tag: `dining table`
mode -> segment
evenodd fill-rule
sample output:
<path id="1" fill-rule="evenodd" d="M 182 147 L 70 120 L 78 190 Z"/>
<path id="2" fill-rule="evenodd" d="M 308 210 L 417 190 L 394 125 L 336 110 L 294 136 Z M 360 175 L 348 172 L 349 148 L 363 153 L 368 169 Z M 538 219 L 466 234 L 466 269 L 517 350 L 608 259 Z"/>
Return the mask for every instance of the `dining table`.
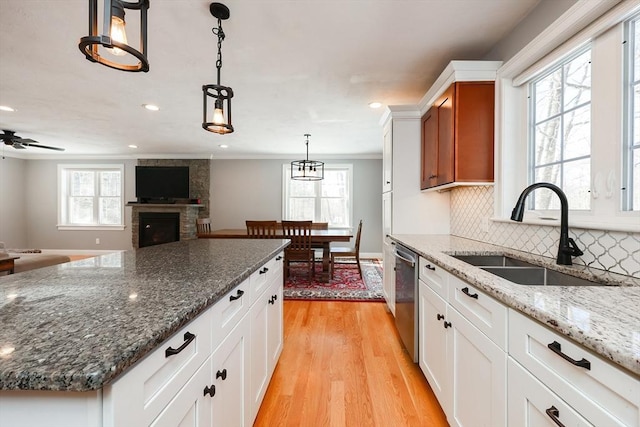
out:
<path id="1" fill-rule="evenodd" d="M 311 242 L 314 247 L 322 248 L 323 255 L 322 258 L 322 272 L 319 279 L 323 282 L 330 282 L 330 242 L 349 242 L 353 236 L 352 232 L 348 229 L 330 229 L 311 229 Z M 246 228 L 244 229 L 219 229 L 206 233 L 197 233 L 197 238 L 237 239 L 240 238 L 249 238 Z M 266 237 L 282 239 L 286 237 L 281 230 L 277 230 L 275 235 Z"/>

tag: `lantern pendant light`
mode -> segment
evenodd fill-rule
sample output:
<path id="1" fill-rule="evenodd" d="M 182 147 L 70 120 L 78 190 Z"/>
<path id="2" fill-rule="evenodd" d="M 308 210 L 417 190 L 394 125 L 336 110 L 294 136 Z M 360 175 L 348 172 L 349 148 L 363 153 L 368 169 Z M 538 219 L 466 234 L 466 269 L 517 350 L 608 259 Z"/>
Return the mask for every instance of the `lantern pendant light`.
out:
<path id="1" fill-rule="evenodd" d="M 203 95 L 203 120 L 202 127 L 208 131 L 220 134 L 232 133 L 234 130 L 231 119 L 231 99 L 233 96 L 233 92 L 232 88 L 221 85 L 220 81 L 222 62 L 221 46 L 225 36 L 222 26 L 222 20 L 228 19 L 230 15 L 229 9 L 224 5 L 220 3 L 211 3 L 210 8 L 210 12 L 218 21 L 218 27 L 212 29 L 213 34 L 217 36 L 217 58 L 216 62 L 217 74 L 217 84 L 202 85 Z"/>
<path id="2" fill-rule="evenodd" d="M 149 6 L 149 0 L 140 0 L 136 2 L 128 2 L 121 0 L 102 0 L 104 8 L 102 34 L 98 34 L 98 0 L 89 0 L 89 35 L 81 38 L 78 47 L 89 61 L 96 62 L 115 69 L 133 72 L 149 72 L 149 63 L 147 57 L 147 13 Z M 133 39 L 127 36 L 126 29 L 125 10 L 140 10 L 140 51 L 128 44 L 128 39 Z M 137 64 L 131 61 L 131 56 L 138 60 Z"/>
<path id="3" fill-rule="evenodd" d="M 291 163 L 291 179 L 295 180 L 312 181 L 322 180 L 324 177 L 324 162 L 312 160 L 309 160 L 308 147 L 310 134 L 305 134 L 306 140 L 306 159 L 293 161 Z"/>

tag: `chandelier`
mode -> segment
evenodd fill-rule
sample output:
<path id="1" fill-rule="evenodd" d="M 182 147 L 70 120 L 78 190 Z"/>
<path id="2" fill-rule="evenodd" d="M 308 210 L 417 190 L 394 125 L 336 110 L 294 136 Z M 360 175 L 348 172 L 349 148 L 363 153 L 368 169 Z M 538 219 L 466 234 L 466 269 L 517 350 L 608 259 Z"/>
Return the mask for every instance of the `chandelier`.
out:
<path id="1" fill-rule="evenodd" d="M 312 181 L 322 180 L 324 177 L 324 162 L 312 160 L 309 160 L 309 151 L 308 147 L 310 134 L 305 134 L 306 140 L 306 159 L 293 161 L 291 163 L 291 179 L 295 180 Z"/>
<path id="2" fill-rule="evenodd" d="M 210 13 L 217 19 L 218 27 L 212 28 L 212 33 L 217 36 L 217 58 L 216 62 L 217 74 L 217 84 L 202 85 L 203 95 L 203 120 L 202 127 L 208 131 L 220 134 L 232 133 L 234 130 L 231 119 L 231 99 L 233 96 L 233 92 L 232 88 L 221 85 L 220 80 L 222 64 L 222 59 L 221 48 L 222 42 L 225 38 L 225 34 L 222 28 L 222 20 L 228 19 L 230 15 L 229 9 L 224 5 L 220 3 L 211 3 L 210 8 Z M 209 116 L 211 110 L 211 118 Z"/>

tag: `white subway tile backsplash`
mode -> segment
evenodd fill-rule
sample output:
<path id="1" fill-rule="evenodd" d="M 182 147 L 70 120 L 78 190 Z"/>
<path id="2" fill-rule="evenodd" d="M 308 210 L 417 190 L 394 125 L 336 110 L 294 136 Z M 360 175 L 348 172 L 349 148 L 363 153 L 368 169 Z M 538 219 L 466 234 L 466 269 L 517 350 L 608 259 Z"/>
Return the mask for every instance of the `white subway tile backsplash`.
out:
<path id="1" fill-rule="evenodd" d="M 557 248 L 559 237 L 559 227 L 543 226 L 514 223 L 490 222 L 486 231 L 486 221 L 493 216 L 493 186 L 479 186 L 477 187 L 461 187 L 451 190 L 451 234 L 475 240 L 482 241 L 553 258 L 557 256 Z M 587 265 L 591 267 L 640 278 L 640 233 L 631 233 L 574 228 L 570 228 L 569 233 L 585 254 L 574 259 L 574 263 Z"/>

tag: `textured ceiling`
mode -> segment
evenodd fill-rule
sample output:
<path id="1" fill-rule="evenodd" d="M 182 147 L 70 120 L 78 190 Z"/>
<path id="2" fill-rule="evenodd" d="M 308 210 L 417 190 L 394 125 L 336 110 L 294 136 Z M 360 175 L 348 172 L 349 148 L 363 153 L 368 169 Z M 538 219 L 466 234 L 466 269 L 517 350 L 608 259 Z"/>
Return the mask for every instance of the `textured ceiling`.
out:
<path id="1" fill-rule="evenodd" d="M 216 39 L 211 32 L 217 21 L 209 14 L 209 2 L 197 0 L 150 0 L 148 45 L 150 68 L 149 73 L 126 73 L 87 61 L 77 47 L 79 39 L 87 33 L 88 0 L 0 0 L 0 104 L 16 108 L 15 112 L 0 111 L 0 129 L 15 130 L 20 136 L 67 149 L 62 155 L 35 147 L 18 152 L 24 157 L 55 154 L 64 157 L 82 156 L 195 157 L 304 157 L 304 133 L 310 133 L 310 157 L 339 157 L 380 156 L 382 148 L 379 120 L 383 109 L 371 110 L 367 104 L 375 100 L 387 105 L 417 103 L 451 59 L 480 59 L 536 5 L 539 0 L 231 0 L 225 2 L 232 15 L 224 24 L 222 84 L 233 87 L 233 122 L 236 132 L 222 136 L 202 130 L 202 85 L 215 83 Z M 158 104 L 161 111 L 151 112 L 141 107 L 146 103 Z M 16 155 L 13 147 L 0 147 L 6 155 Z"/>

